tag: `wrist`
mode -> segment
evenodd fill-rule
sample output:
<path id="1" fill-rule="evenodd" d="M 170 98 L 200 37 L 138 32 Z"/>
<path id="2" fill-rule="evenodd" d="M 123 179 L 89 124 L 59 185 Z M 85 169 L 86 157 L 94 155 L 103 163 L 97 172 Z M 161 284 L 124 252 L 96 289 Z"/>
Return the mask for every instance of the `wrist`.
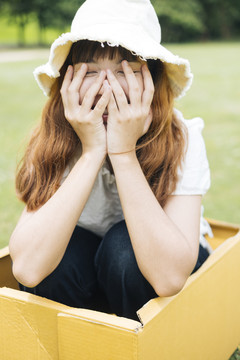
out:
<path id="1" fill-rule="evenodd" d="M 90 162 L 93 166 L 95 164 L 101 166 L 103 163 L 107 155 L 107 152 L 102 149 L 94 149 L 90 150 L 83 150 L 81 155 L 80 159 L 85 160 L 86 162 Z"/>
<path id="2" fill-rule="evenodd" d="M 118 164 L 121 165 L 125 166 L 137 161 L 138 162 L 135 149 L 130 151 L 115 153 L 108 153 L 109 158 L 113 166 L 118 165 Z"/>
<path id="3" fill-rule="evenodd" d="M 135 147 L 134 149 L 126 151 L 116 152 L 108 152 L 108 154 L 109 156 L 114 155 L 121 155 L 133 152 L 135 152 Z"/>

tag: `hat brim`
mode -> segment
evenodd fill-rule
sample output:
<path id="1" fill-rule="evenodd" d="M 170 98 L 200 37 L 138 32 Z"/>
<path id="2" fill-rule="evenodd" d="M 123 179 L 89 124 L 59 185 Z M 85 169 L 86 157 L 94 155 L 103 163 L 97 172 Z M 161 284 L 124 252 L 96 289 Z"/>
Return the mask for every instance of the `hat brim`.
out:
<path id="1" fill-rule="evenodd" d="M 121 46 L 132 52 L 134 54 L 145 60 L 150 59 L 159 59 L 165 63 L 167 73 L 172 90 L 175 98 L 179 98 L 182 97 L 191 85 L 193 76 L 190 69 L 189 61 L 173 54 L 163 46 L 141 31 L 141 29 L 136 26 L 132 26 L 130 37 L 127 33 L 122 31 L 122 24 L 111 24 L 111 33 L 109 33 L 109 26 L 106 24 L 100 24 L 96 26 L 84 28 L 81 33 L 75 34 L 73 32 L 65 33 L 55 40 L 51 47 L 50 52 L 49 61 L 45 64 L 40 66 L 35 69 L 34 74 L 35 78 L 45 95 L 49 95 L 53 84 L 55 82 L 56 78 L 60 76 L 59 72 L 67 57 L 73 43 L 82 40 L 89 40 L 101 42 L 106 42 L 111 46 Z M 138 35 L 140 32 L 143 36 L 139 39 Z M 136 33 L 136 37 L 132 35 Z"/>

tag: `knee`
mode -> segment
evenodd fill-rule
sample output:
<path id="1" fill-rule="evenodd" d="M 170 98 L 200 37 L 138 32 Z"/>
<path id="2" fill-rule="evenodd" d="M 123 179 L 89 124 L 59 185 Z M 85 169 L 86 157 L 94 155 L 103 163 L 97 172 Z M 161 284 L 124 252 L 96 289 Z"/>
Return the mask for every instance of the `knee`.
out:
<path id="1" fill-rule="evenodd" d="M 120 316 L 124 316 L 136 319 L 136 311 L 149 300 L 157 296 L 157 295 L 152 287 L 143 276 L 138 266 L 127 229 L 124 221 L 115 225 L 104 237 L 96 255 L 95 262 L 99 286 L 106 296 L 110 305 L 111 311 Z"/>
<path id="2" fill-rule="evenodd" d="M 79 286 L 86 287 L 90 284 L 96 281 L 96 275 L 94 267 L 94 258 L 101 239 L 94 234 L 84 229 L 77 226 L 74 231 L 70 240 L 67 248 L 63 257 L 61 261 L 57 267 L 45 280 L 47 282 L 53 282 L 55 287 L 57 287 L 59 283 L 63 282 L 71 284 L 74 283 L 79 284 Z"/>
<path id="3" fill-rule="evenodd" d="M 31 289 L 20 285 L 21 289 L 50 299 L 64 303 L 71 306 L 86 306 L 86 301 L 92 297 L 96 290 L 97 282 L 96 274 L 94 266 L 94 257 L 98 246 L 101 239 L 81 228 L 76 227 L 72 235 L 65 253 L 61 261 L 54 271 L 44 279 L 35 287 Z"/>
<path id="4" fill-rule="evenodd" d="M 130 238 L 128 232 L 125 221 L 121 221 L 115 225 L 107 232 L 100 245 L 95 258 L 95 264 L 98 275 L 99 282 L 103 282 L 107 281 L 108 283 L 112 282 L 117 285 L 117 283 L 122 282 L 129 283 L 129 287 L 132 279 L 136 278 L 136 273 L 141 274 L 137 264 L 134 252 L 132 246 Z"/>

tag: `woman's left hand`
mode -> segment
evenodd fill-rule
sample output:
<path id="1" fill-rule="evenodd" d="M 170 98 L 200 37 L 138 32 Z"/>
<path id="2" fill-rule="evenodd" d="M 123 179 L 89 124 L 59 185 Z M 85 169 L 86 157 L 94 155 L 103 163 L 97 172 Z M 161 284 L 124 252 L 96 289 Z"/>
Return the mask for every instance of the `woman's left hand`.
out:
<path id="1" fill-rule="evenodd" d="M 142 89 L 133 71 L 128 62 L 124 60 L 122 66 L 128 87 L 128 94 L 125 93 L 118 80 L 110 70 L 107 71 L 107 78 L 112 90 L 112 94 L 108 106 L 107 139 L 108 153 L 122 153 L 134 150 L 138 139 L 148 131 L 152 120 L 152 112 L 151 107 L 154 91 L 154 84 L 149 69 L 145 63 L 142 67 L 141 73 L 143 85 Z"/>

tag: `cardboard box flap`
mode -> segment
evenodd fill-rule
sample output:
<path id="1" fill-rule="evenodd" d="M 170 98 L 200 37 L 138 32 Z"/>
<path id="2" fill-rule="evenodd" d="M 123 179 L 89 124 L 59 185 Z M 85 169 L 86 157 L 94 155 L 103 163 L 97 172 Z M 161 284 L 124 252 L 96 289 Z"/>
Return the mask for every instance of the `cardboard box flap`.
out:
<path id="1" fill-rule="evenodd" d="M 22 291 L 17 290 L 6 287 L 1 287 L 0 290 L 0 299 L 2 298 L 6 298 L 10 300 L 12 302 L 16 302 L 21 301 L 29 305 L 29 307 L 32 305 L 36 305 L 43 306 L 49 308 L 55 309 L 59 311 L 63 311 L 71 308 L 67 306 L 57 302 L 38 296 Z"/>
<path id="2" fill-rule="evenodd" d="M 63 316 L 74 317 L 87 322 L 95 324 L 100 324 L 104 326 L 108 326 L 113 328 L 120 329 L 136 333 L 142 328 L 142 324 L 140 322 L 130 319 L 122 317 L 117 316 L 115 315 L 91 310 L 79 308 L 72 308 L 67 311 L 68 312 L 60 313 L 59 316 Z"/>
<path id="3" fill-rule="evenodd" d="M 142 328 L 141 323 L 133 320 L 91 310 L 72 308 L 44 298 L 24 292 L 22 292 L 7 288 L 0 288 L 0 358 L 15 360 L 26 360 L 24 359 L 39 360 L 78 359 L 81 353 L 85 359 L 85 354 L 94 352 L 104 351 L 109 352 L 110 348 L 113 354 L 116 345 L 119 349 L 119 359 L 122 359 L 120 348 L 122 346 L 127 347 L 121 352 L 128 356 L 123 359 L 129 359 L 129 354 L 136 350 L 137 346 L 136 336 Z M 59 344 L 58 328 L 62 336 Z M 14 351 L 11 347 L 14 338 Z M 71 357 L 72 351 L 77 357 Z M 72 343 L 74 343 L 74 349 L 72 349 Z M 108 349 L 103 347 L 108 345 Z M 98 341 L 96 344 L 96 335 Z M 59 353 L 60 346 L 61 356 Z M 65 353 L 66 348 L 69 350 Z M 76 332 L 74 335 L 74 328 Z"/>
<path id="4" fill-rule="evenodd" d="M 137 314 L 140 321 L 143 327 L 149 322 L 160 312 L 173 300 L 174 296 L 170 297 L 158 298 L 156 298 L 149 301 L 141 308 L 137 311 Z"/>
<path id="5" fill-rule="evenodd" d="M 186 360 L 192 360 L 213 359 L 224 360 L 228 359 L 239 344 L 240 324 L 240 289 L 239 285 L 240 263 L 240 239 L 239 234 L 225 242 L 219 249 L 215 251 L 201 268 L 189 278 L 183 290 L 175 296 L 167 298 L 157 298 L 149 302 L 138 312 L 143 324 L 143 331 L 139 333 L 139 350 L 142 359 L 161 360 L 173 359 Z M 151 357 L 147 357 L 152 350 Z"/>
<path id="6" fill-rule="evenodd" d="M 9 247 L 7 246 L 1 249 L 0 250 L 0 259 L 4 257 L 9 256 Z"/>
<path id="7" fill-rule="evenodd" d="M 234 236 L 238 233 L 240 229 L 240 225 L 231 224 L 221 221 L 219 221 L 211 219 L 207 219 L 207 220 L 211 227 L 214 236 L 213 237 L 209 237 L 208 235 L 205 236 L 207 240 L 210 244 L 213 250 L 217 248 L 219 246 L 227 239 Z"/>
<path id="8" fill-rule="evenodd" d="M 6 286 L 11 288 L 18 289 L 19 289 L 18 283 L 17 282 L 12 273 L 12 262 L 9 253 L 9 247 L 7 246 L 2 249 L 0 249 L 0 266 L 1 264 L 0 273 L 0 287 Z"/>
<path id="9" fill-rule="evenodd" d="M 114 321 L 103 322 L 96 322 L 91 319 L 83 318 L 79 316 L 59 313 L 58 316 L 58 328 L 59 350 L 59 360 L 86 359 L 103 360 L 132 360 L 139 359 L 138 354 L 138 335 L 142 331 L 135 330 L 134 326 L 124 327 L 115 326 Z"/>
<path id="10" fill-rule="evenodd" d="M 209 223 L 211 227 L 217 228 L 221 231 L 225 229 L 227 231 L 229 231 L 233 235 L 240 230 L 240 226 L 239 224 L 229 223 L 225 221 L 222 221 L 210 218 L 206 218 L 207 222 Z"/>
<path id="11" fill-rule="evenodd" d="M 19 291 L 5 287 L 0 288 L 0 298 L 4 297 L 8 298 L 12 301 L 21 301 L 25 302 L 30 305 L 31 304 L 43 306 L 57 310 L 59 312 L 67 314 L 70 316 L 74 316 L 82 319 L 82 320 L 94 323 L 100 323 L 104 325 L 124 329 L 130 331 L 136 332 L 143 326 L 140 322 L 130 319 L 114 315 L 96 311 L 80 308 L 73 308 L 45 298 L 27 293 L 28 292 Z"/>
<path id="12" fill-rule="evenodd" d="M 236 232 L 235 230 L 236 235 L 224 241 L 209 257 L 206 261 L 199 269 L 199 270 L 190 276 L 187 281 L 181 292 L 174 296 L 170 297 L 159 298 L 153 299 L 146 303 L 142 308 L 137 311 L 137 314 L 143 326 L 150 322 L 160 312 L 178 297 L 181 296 L 182 292 L 193 285 L 195 286 L 196 282 L 207 274 L 211 268 L 218 265 L 221 261 L 227 261 L 233 252 L 238 253 L 240 258 L 240 231 Z M 240 228 L 236 228 L 237 231 Z"/>
<path id="13" fill-rule="evenodd" d="M 49 300 L 30 294 L 7 288 L 0 288 L 0 358 L 8 360 L 24 360 L 28 359 L 35 360 L 58 360 L 58 354 L 57 321 L 57 312 L 64 311 L 67 307 Z"/>
<path id="14" fill-rule="evenodd" d="M 74 311 L 72 315 L 69 311 L 66 313 L 60 313 L 59 312 L 58 317 L 63 317 L 74 318 L 83 321 L 98 325 L 105 326 L 112 328 L 126 331 L 134 333 L 138 333 L 138 331 L 142 329 L 142 325 L 140 322 L 133 320 L 121 317 L 119 317 L 115 315 L 110 315 L 109 316 L 108 320 L 107 317 L 100 315 L 107 315 L 109 314 L 103 313 L 101 313 L 92 311 L 93 315 L 92 313 L 90 317 L 88 313 L 87 315 L 87 310 L 83 309 L 82 314 L 78 314 L 79 311 Z"/>

